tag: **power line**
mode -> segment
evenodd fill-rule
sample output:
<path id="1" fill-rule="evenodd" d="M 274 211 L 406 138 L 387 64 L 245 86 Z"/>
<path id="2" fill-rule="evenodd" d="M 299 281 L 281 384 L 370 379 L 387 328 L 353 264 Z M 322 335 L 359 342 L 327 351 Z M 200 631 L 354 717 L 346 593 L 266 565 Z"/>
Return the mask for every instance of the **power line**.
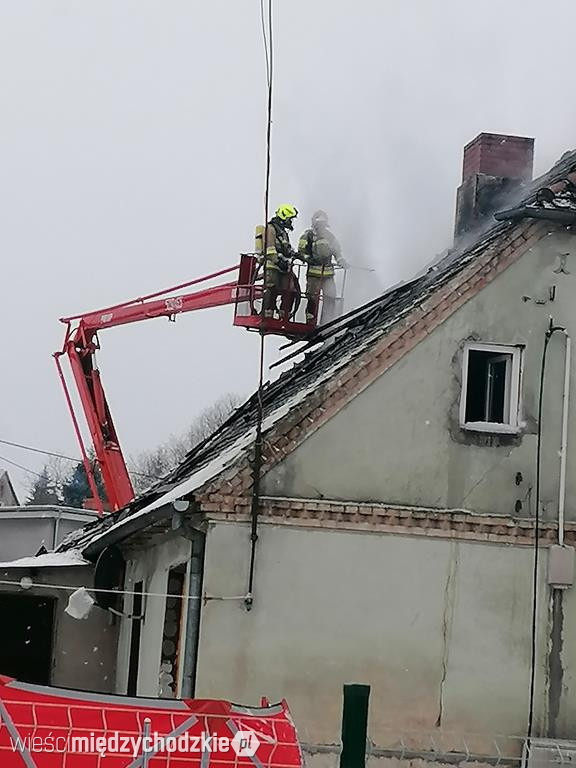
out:
<path id="1" fill-rule="evenodd" d="M 38 454 L 49 456 L 76 463 L 81 463 L 81 459 L 77 457 L 71 457 L 57 452 L 45 450 L 3 439 L 0 439 L 0 443 L 9 446 L 17 448 Z M 134 470 L 129 470 L 129 474 L 144 477 L 148 479 L 161 479 L 159 476 Z M 16 464 L 8 460 L 8 463 Z M 26 471 L 30 471 L 35 474 L 32 470 L 24 470 Z"/>
<path id="2" fill-rule="evenodd" d="M 255 568 L 256 548 L 258 537 L 258 521 L 260 498 L 260 486 L 262 463 L 262 444 L 263 400 L 265 344 L 264 321 L 265 314 L 263 305 L 259 331 L 260 337 L 259 377 L 257 396 L 256 431 L 254 448 L 253 481 L 251 504 L 251 549 L 249 571 L 248 593 L 245 599 L 245 604 L 248 610 L 252 605 Z M 265 217 L 264 230 L 264 259 L 267 254 L 267 247 L 271 166 L 271 136 L 273 93 L 273 33 L 272 0 L 268 0 L 268 48 L 266 44 L 266 30 L 264 8 L 264 2 L 261 0 L 261 17 L 266 55 L 268 95 L 267 102 L 266 147 L 266 156 L 264 210 Z"/>
<path id="3" fill-rule="evenodd" d="M 269 89 L 270 85 L 270 80 L 271 78 L 270 69 L 269 52 L 267 35 L 266 30 L 266 25 L 264 5 L 264 0 L 260 0 L 260 5 L 261 23 L 265 57 L 266 65 L 266 81 Z"/>
<path id="4" fill-rule="evenodd" d="M 182 601 L 191 600 L 223 600 L 221 601 L 232 600 L 237 601 L 246 599 L 244 595 L 240 595 L 220 596 L 179 594 L 159 592 L 136 592 L 131 590 L 113 589 L 107 589 L 91 587 L 85 587 L 86 591 L 95 594 L 132 595 L 139 595 L 145 597 L 174 598 L 184 600 Z M 2 579 L 0 585 L 16 587 L 23 589 L 35 588 L 36 589 L 56 589 L 72 593 L 76 592 L 81 587 L 64 584 L 49 584 L 41 582 L 29 582 L 23 585 L 21 581 Z M 4 565 L 14 567 L 28 567 L 15 565 L 12 563 L 9 562 Z M 40 567 L 40 565 L 36 565 L 31 567 Z"/>
<path id="5" fill-rule="evenodd" d="M 9 446 L 29 451 L 35 453 L 49 456 L 75 462 L 79 462 L 79 459 L 55 452 L 32 447 L 3 439 L 0 439 L 0 443 Z"/>
<path id="6" fill-rule="evenodd" d="M 41 478 L 42 476 L 41 474 L 24 466 L 5 457 L 0 455 L 0 460 L 21 470 Z"/>

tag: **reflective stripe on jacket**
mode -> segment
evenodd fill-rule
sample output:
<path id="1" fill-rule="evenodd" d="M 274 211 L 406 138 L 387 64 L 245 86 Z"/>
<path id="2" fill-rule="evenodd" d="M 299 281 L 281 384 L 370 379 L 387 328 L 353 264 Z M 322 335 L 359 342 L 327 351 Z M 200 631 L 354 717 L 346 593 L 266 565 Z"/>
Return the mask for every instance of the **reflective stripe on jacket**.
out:
<path id="1" fill-rule="evenodd" d="M 304 257 L 308 265 L 307 275 L 314 277 L 332 277 L 334 273 L 333 258 L 338 265 L 343 265 L 341 247 L 336 237 L 327 229 L 320 235 L 311 228 L 305 231 L 301 236 L 298 245 L 298 251 L 300 255 Z"/>
<path id="2" fill-rule="evenodd" d="M 269 222 L 266 231 L 266 243 L 265 268 L 283 271 L 287 271 L 289 267 L 289 260 L 292 255 L 292 250 L 288 234 L 286 230 L 273 219 Z"/>

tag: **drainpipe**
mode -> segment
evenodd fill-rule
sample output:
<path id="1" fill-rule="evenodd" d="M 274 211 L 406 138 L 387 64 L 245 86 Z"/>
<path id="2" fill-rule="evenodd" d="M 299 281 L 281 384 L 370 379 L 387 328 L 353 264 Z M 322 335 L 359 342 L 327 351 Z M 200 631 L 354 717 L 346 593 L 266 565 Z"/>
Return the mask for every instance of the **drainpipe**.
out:
<path id="1" fill-rule="evenodd" d="M 61 513 L 58 509 L 57 515 L 54 521 L 53 534 L 53 543 L 52 550 L 55 551 L 58 545 L 59 541 L 59 536 L 61 517 Z"/>
<path id="2" fill-rule="evenodd" d="M 182 681 L 181 698 L 193 698 L 195 694 L 200 634 L 202 585 L 203 581 L 205 538 L 203 533 L 193 530 L 189 530 L 183 535 L 190 540 L 191 552 L 189 563 L 189 572 L 188 599 L 186 623 L 186 632 L 184 644 L 183 672 Z"/>
<path id="3" fill-rule="evenodd" d="M 565 329 L 564 331 L 566 341 L 565 354 L 565 365 L 562 420 L 562 428 L 560 458 L 560 476 L 559 491 L 558 514 L 558 542 L 560 546 L 564 545 L 565 498 L 566 494 L 566 472 L 568 425 L 571 363 L 571 338 Z"/>

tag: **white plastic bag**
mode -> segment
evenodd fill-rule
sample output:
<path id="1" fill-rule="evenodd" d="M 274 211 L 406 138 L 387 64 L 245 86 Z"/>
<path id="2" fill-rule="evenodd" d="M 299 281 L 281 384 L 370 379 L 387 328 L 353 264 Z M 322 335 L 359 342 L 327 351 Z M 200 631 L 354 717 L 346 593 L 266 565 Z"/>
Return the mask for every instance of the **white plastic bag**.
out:
<path id="1" fill-rule="evenodd" d="M 76 619 L 86 619 L 88 616 L 95 602 L 94 600 L 87 591 L 85 587 L 81 587 L 71 594 L 65 612 L 72 617 Z"/>

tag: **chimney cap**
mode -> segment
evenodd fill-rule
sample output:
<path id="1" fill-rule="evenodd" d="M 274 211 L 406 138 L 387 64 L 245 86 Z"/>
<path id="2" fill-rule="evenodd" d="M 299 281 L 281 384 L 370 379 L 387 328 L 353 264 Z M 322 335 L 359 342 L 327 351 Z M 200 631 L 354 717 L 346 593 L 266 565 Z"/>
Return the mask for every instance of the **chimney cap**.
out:
<path id="1" fill-rule="evenodd" d="M 463 166 L 463 181 L 477 174 L 510 179 L 531 180 L 533 170 L 534 138 L 483 132 L 478 135 L 464 147 Z"/>
<path id="2" fill-rule="evenodd" d="M 493 142 L 502 144 L 503 143 L 507 143 L 508 141 L 520 143 L 526 142 L 534 146 L 535 139 L 531 137 L 520 136 L 508 134 L 504 134 L 488 132 L 482 132 L 464 146 L 464 151 L 476 143 L 481 143 L 485 142 L 488 143 Z"/>

